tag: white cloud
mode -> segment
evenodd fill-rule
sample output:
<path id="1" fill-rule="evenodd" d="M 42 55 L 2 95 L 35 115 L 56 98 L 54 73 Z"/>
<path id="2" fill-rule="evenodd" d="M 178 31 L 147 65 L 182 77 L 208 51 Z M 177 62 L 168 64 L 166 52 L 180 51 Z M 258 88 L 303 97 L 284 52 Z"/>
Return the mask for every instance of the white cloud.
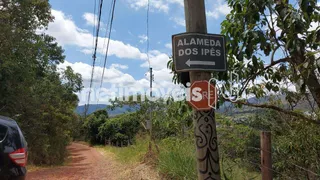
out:
<path id="1" fill-rule="evenodd" d="M 155 11 L 168 13 L 170 8 L 171 3 L 172 4 L 176 4 L 180 6 L 181 7 L 184 5 L 183 0 L 151 0 L 153 1 L 149 1 L 149 4 L 151 11 Z M 128 0 L 128 2 L 130 5 L 130 7 L 135 9 L 138 10 L 142 8 L 147 8 L 148 4 L 148 0 Z"/>
<path id="2" fill-rule="evenodd" d="M 138 36 L 140 40 L 139 42 L 141 43 L 145 43 L 148 39 L 148 37 L 147 36 L 143 34 L 144 35 L 140 35 Z"/>
<path id="3" fill-rule="evenodd" d="M 169 56 L 166 54 L 159 52 L 161 51 L 154 50 L 149 52 L 150 62 L 151 67 L 152 67 L 156 70 L 165 69 L 167 67 L 167 63 L 169 60 Z M 141 67 L 149 67 L 149 63 L 147 62 L 146 62 L 142 64 Z"/>
<path id="4" fill-rule="evenodd" d="M 218 0 L 213 4 L 211 5 L 212 9 L 206 12 L 208 18 L 213 18 L 217 19 L 230 13 L 231 9 L 228 5 L 226 1 L 222 0 Z"/>
<path id="5" fill-rule="evenodd" d="M 164 89 L 168 90 L 169 89 L 173 89 L 175 88 L 180 89 L 180 85 L 174 84 L 172 82 L 172 74 L 171 74 L 169 69 L 165 68 L 161 68 L 163 69 L 154 69 L 153 72 L 154 78 L 153 87 L 159 89 Z M 148 71 L 146 74 L 147 85 L 150 85 L 148 84 L 150 81 L 150 74 Z"/>
<path id="6" fill-rule="evenodd" d="M 93 45 L 93 36 L 91 33 L 76 26 L 74 22 L 71 17 L 66 16 L 63 12 L 52 9 L 52 14 L 55 18 L 54 22 L 50 22 L 48 29 L 44 31 L 48 34 L 56 38 L 58 43 L 63 46 L 71 45 L 72 46 L 76 46 L 80 48 L 83 53 L 88 54 L 92 53 Z M 111 39 L 110 41 L 109 54 L 117 56 L 119 58 L 135 59 L 146 60 L 148 56 L 144 53 L 143 53 L 137 48 L 129 44 L 127 44 L 121 41 Z M 104 55 L 107 47 L 103 47 L 104 43 L 108 38 L 99 37 L 98 52 L 99 53 Z"/>
<path id="7" fill-rule="evenodd" d="M 86 24 L 89 25 L 93 26 L 96 25 L 96 24 L 98 20 L 97 21 L 97 16 L 91 13 L 84 13 L 83 17 L 86 21 Z"/>
<path id="8" fill-rule="evenodd" d="M 93 37 L 91 33 L 78 27 L 77 26 L 70 16 L 66 16 L 62 11 L 52 10 L 52 14 L 55 18 L 54 22 L 50 23 L 48 29 L 42 31 L 56 38 L 59 44 L 65 46 L 75 46 L 82 52 L 88 54 L 92 54 Z M 147 89 L 149 86 L 149 80 L 147 76 L 140 79 L 136 79 L 130 74 L 121 71 L 125 69 L 129 69 L 127 65 L 117 64 L 113 64 L 106 68 L 105 69 L 103 88 L 111 84 L 116 84 L 123 87 L 137 88 L 139 89 L 143 88 Z M 149 52 L 150 56 L 151 65 L 154 69 L 155 78 L 154 87 L 168 89 L 168 88 L 179 87 L 171 82 L 172 74 L 167 70 L 166 65 L 169 59 L 168 55 L 156 50 L 154 50 Z M 141 59 L 141 67 L 149 67 L 146 54 L 141 52 L 138 48 L 117 40 L 110 40 L 109 54 L 114 55 L 120 58 L 135 59 Z M 58 66 L 61 70 L 70 65 L 76 73 L 80 73 L 83 78 L 85 87 L 88 88 L 91 77 L 92 66 L 82 62 L 77 62 L 73 63 L 66 61 Z M 99 87 L 103 70 L 103 67 L 97 66 L 96 65 L 93 78 L 94 86 L 92 87 Z M 106 49 L 103 45 L 106 38 L 99 37 L 98 52 L 104 55 Z"/>
<path id="9" fill-rule="evenodd" d="M 103 87 L 105 87 L 106 83 L 111 85 L 111 88 L 106 88 L 107 92 L 107 99 L 99 99 L 99 103 L 106 104 L 113 94 L 118 97 L 124 96 L 117 94 L 117 88 L 125 88 L 131 92 L 148 93 L 150 80 L 149 72 L 146 73 L 144 78 L 138 80 L 134 79 L 130 74 L 124 73 L 117 69 L 122 66 L 125 67 L 124 65 L 114 64 L 109 68 L 105 68 L 105 72 L 104 76 Z M 176 85 L 171 82 L 172 75 L 168 69 L 164 68 L 158 70 L 156 68 L 153 72 L 154 76 L 154 80 L 153 85 L 154 89 L 157 93 L 155 94 L 159 97 L 163 97 L 163 95 L 170 93 L 173 89 L 182 91 L 179 85 Z M 69 66 L 77 73 L 81 74 L 84 81 L 83 83 L 86 88 L 88 88 L 91 77 L 92 66 L 88 64 L 80 62 L 72 63 L 67 61 L 57 66 L 60 72 L 65 69 Z M 96 65 L 93 80 L 93 90 L 91 96 L 91 103 L 96 103 L 98 97 L 97 93 L 99 89 L 103 68 Z M 79 94 L 80 104 L 84 104 L 87 101 L 88 89 L 85 89 Z"/>
<path id="10" fill-rule="evenodd" d="M 172 44 L 171 43 L 167 43 L 166 45 L 165 43 L 165 47 L 169 49 L 172 49 Z"/>
<path id="11" fill-rule="evenodd" d="M 105 83 L 128 84 L 132 84 L 135 83 L 135 79 L 130 75 L 122 72 L 115 67 L 116 65 L 114 66 L 109 67 L 111 68 L 105 68 L 105 72 L 103 78 Z M 85 82 L 89 82 L 91 78 L 92 66 L 88 64 L 80 62 L 71 63 L 67 61 L 66 60 L 63 64 L 59 64 L 58 67 L 61 70 L 65 69 L 68 65 L 69 66 L 77 73 L 81 74 L 84 81 Z M 100 82 L 101 80 L 102 75 L 103 71 L 103 67 L 96 66 L 95 69 L 94 77 L 93 78 L 93 82 Z"/>
<path id="12" fill-rule="evenodd" d="M 185 27 L 186 26 L 185 21 L 185 19 L 184 18 L 172 17 L 171 16 L 170 20 L 174 21 L 176 24 L 180 26 L 184 26 Z"/>
<path id="13" fill-rule="evenodd" d="M 127 65 L 117 64 L 113 64 L 109 67 L 111 68 L 120 69 L 128 69 L 128 66 Z"/>
<path id="14" fill-rule="evenodd" d="M 165 1 L 159 0 L 152 0 L 154 1 L 150 1 L 150 8 L 153 10 L 162 11 L 166 13 L 167 13 L 169 9 L 169 5 Z M 137 10 L 142 8 L 146 8 L 148 5 L 148 0 L 128 0 L 129 4 L 130 2 L 130 7 L 135 9 Z"/>
<path id="15" fill-rule="evenodd" d="M 127 87 L 145 88 L 149 88 L 149 72 L 145 72 L 145 78 L 137 80 L 129 74 L 123 72 L 119 69 L 127 69 L 128 66 L 124 65 L 116 64 L 112 64 L 109 68 L 105 68 L 104 79 L 103 83 L 109 83 Z M 73 69 L 75 73 L 81 74 L 84 82 L 85 87 L 88 87 L 91 78 L 92 66 L 86 63 L 78 62 L 72 63 L 66 60 L 64 63 L 57 65 L 60 72 L 65 69 L 68 65 Z M 171 81 L 172 81 L 172 75 L 166 67 L 162 68 L 154 68 L 153 72 L 154 76 L 154 88 L 171 88 L 178 87 L 178 85 L 174 85 Z M 93 81 L 97 86 L 100 85 L 101 78 L 103 71 L 103 67 L 96 66 L 94 72 Z"/>
<path id="16" fill-rule="evenodd" d="M 175 3 L 181 6 L 182 8 L 184 5 L 184 0 L 167 0 L 168 2 Z"/>

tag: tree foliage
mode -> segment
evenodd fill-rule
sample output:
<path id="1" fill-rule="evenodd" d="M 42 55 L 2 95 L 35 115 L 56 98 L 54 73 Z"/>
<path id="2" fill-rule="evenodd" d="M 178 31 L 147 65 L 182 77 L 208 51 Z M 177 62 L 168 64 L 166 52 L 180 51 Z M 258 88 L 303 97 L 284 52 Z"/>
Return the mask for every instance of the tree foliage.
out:
<path id="1" fill-rule="evenodd" d="M 189 134 L 188 133 L 188 129 L 193 126 L 192 125 L 192 111 L 191 107 L 189 107 L 185 101 L 176 102 L 171 98 L 170 98 L 166 101 L 161 103 L 163 107 L 163 108 L 156 111 L 154 111 L 154 116 L 153 121 L 154 127 L 153 129 L 155 138 L 160 139 L 166 138 L 169 137 L 184 137 Z"/>
<path id="2" fill-rule="evenodd" d="M 228 70 L 238 74 L 242 85 L 239 93 L 240 97 L 243 93 L 248 95 L 252 94 L 259 98 L 264 96 L 271 92 L 288 91 L 284 84 L 288 82 L 292 85 L 298 86 L 298 92 L 305 94 L 308 90 L 311 94 L 315 102 L 320 106 L 320 85 L 318 79 L 319 67 L 317 62 L 319 61 L 320 31 L 319 27 L 320 17 L 320 8 L 317 4 L 316 0 L 304 0 L 291 2 L 279 0 L 275 1 L 268 0 L 264 1 L 257 0 L 253 1 L 247 1 L 229 0 L 228 3 L 232 10 L 231 12 L 222 23 L 222 33 L 226 35 L 227 40 L 228 58 Z M 220 80 L 224 80 L 228 86 L 232 86 L 229 81 L 230 77 L 225 72 L 217 75 Z M 287 99 L 290 100 L 288 95 Z"/>
<path id="3" fill-rule="evenodd" d="M 271 131 L 272 135 L 272 147 L 273 169 L 278 173 L 274 174 L 275 178 L 281 179 L 285 177 L 292 179 L 318 179 L 320 170 L 320 162 L 319 160 L 320 154 L 317 147 L 320 147 L 320 139 L 319 141 L 320 133 L 320 126 L 314 124 L 298 120 L 297 118 L 282 114 L 275 111 L 265 111 L 264 113 L 260 113 L 246 122 L 246 125 L 256 129 Z"/>
<path id="4" fill-rule="evenodd" d="M 220 97 L 224 97 L 229 96 L 229 99 L 221 98 L 221 102 L 226 100 L 229 101 L 235 98 L 252 97 L 260 98 L 273 93 L 280 93 L 286 95 L 286 100 L 290 103 L 294 103 L 298 97 L 312 95 L 313 101 L 320 107 L 320 76 L 319 72 L 320 48 L 320 7 L 316 0 L 299 0 L 295 1 L 281 0 L 228 0 L 228 4 L 232 10 L 221 24 L 222 34 L 226 36 L 226 41 L 228 72 L 213 72 L 213 77 L 219 80 L 223 85 L 220 89 Z M 257 107 L 273 109 L 288 114 L 307 120 L 311 120 L 311 117 L 288 111 L 268 103 L 263 105 L 253 104 Z M 167 67 L 174 72 L 173 81 L 180 84 L 182 74 L 175 73 L 172 61 L 168 61 Z M 253 105 L 245 99 L 235 102 L 237 105 Z M 231 72 L 238 74 L 239 81 L 235 83 L 235 78 L 230 77 L 234 75 Z M 296 91 L 292 93 L 292 87 L 296 87 Z M 233 94 L 231 90 L 235 90 L 239 93 Z"/>
<path id="5" fill-rule="evenodd" d="M 152 119 L 151 124 L 152 122 L 152 138 L 161 139 L 170 136 L 184 136 L 188 128 L 190 128 L 192 121 L 191 115 L 192 111 L 185 101 L 175 102 L 173 98 L 166 98 L 168 99 L 159 98 L 155 101 L 151 101 L 147 98 L 140 95 L 134 101 L 133 96 L 127 97 L 128 101 L 124 101 L 117 99 L 111 102 L 110 108 L 113 109 L 116 107 L 122 107 L 126 105 L 130 107 L 134 107 L 136 111 L 137 116 L 139 120 L 139 122 L 145 126 L 147 120 Z"/>
<path id="6" fill-rule="evenodd" d="M 136 113 L 129 113 L 121 115 L 111 118 L 99 127 L 99 135 L 102 139 L 106 140 L 110 140 L 112 144 L 113 143 L 115 144 L 118 143 L 125 144 L 127 145 L 132 143 L 134 139 L 136 134 L 137 134 L 141 127 L 138 117 Z"/>
<path id="7" fill-rule="evenodd" d="M 0 107 L 0 114 L 12 117 L 17 120 L 28 142 L 29 150 L 29 162 L 37 164 L 53 164 L 62 163 L 66 154 L 66 146 L 70 140 L 73 122 L 77 121 L 78 117 L 74 114 L 74 110 L 78 102 L 78 98 L 74 93 L 82 89 L 82 85 L 81 75 L 75 73 L 69 66 L 66 71 L 60 70 L 58 73 L 57 65 L 64 62 L 63 49 L 56 43 L 54 38 L 44 34 L 39 34 L 38 30 L 47 27 L 48 23 L 53 20 L 50 10 L 51 8 L 48 1 L 28 0 L 30 1 L 12 0 L 4 0 L 0 2 Z"/>
<path id="8" fill-rule="evenodd" d="M 255 84 L 249 88 L 247 88 L 249 82 L 260 76 L 264 78 L 264 87 L 269 91 L 279 92 L 280 84 L 288 79 L 290 82 L 297 83 L 300 79 L 302 82 L 300 88 L 302 92 L 305 92 L 307 86 L 317 102 L 317 91 L 316 87 L 318 83 L 314 82 L 312 78 L 317 78 L 315 72 L 318 68 L 317 60 L 320 58 L 315 56 L 319 52 L 320 28 L 319 30 L 320 14 L 320 8 L 315 0 L 303 0 L 295 2 L 283 1 L 262 1 L 258 0 L 252 1 L 248 1 L 228 0 L 229 6 L 233 8 L 231 12 L 222 23 L 222 33 L 226 35 L 227 39 L 228 59 L 228 69 L 234 71 L 240 75 L 241 80 L 245 80 L 242 90 L 246 93 L 254 93 L 258 98 L 266 94 L 261 91 L 261 84 Z M 227 80 L 228 77 L 220 76 L 221 79 Z M 267 67 L 263 64 L 268 62 L 271 62 Z M 268 61 L 265 57 L 269 57 Z"/>
<path id="9" fill-rule="evenodd" d="M 92 114 L 85 120 L 84 125 L 84 130 L 85 128 L 87 138 L 91 144 L 99 144 L 103 143 L 104 138 L 103 140 L 99 134 L 99 129 L 108 119 L 108 112 L 105 110 L 98 110 Z"/>

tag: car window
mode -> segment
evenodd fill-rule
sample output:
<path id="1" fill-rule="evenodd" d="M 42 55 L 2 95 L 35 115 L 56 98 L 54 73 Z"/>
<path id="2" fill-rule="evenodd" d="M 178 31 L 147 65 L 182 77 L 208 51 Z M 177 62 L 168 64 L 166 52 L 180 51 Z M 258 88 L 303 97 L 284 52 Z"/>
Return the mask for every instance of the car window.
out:
<path id="1" fill-rule="evenodd" d="M 6 136 L 8 129 L 6 126 L 0 125 L 0 142 L 3 141 L 3 140 Z"/>

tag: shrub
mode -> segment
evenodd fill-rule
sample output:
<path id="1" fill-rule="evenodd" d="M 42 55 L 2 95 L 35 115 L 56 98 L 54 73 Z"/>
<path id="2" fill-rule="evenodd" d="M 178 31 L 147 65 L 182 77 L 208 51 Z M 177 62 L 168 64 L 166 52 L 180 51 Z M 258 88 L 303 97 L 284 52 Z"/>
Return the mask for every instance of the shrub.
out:
<path id="1" fill-rule="evenodd" d="M 86 135 L 88 140 L 90 144 L 99 144 L 103 143 L 103 139 L 99 136 L 99 129 L 106 121 L 107 123 L 108 115 L 108 114 L 106 110 L 100 110 L 95 112 L 87 118 L 84 125 L 84 129 L 86 130 Z"/>
<path id="2" fill-rule="evenodd" d="M 103 140 L 109 140 L 113 143 L 122 144 L 127 144 L 125 145 L 131 144 L 136 134 L 139 130 L 140 128 L 140 124 L 138 120 L 137 115 L 134 113 L 130 113 L 126 114 L 120 115 L 119 116 L 112 118 L 100 125 L 99 129 L 98 130 L 99 133 L 97 133 L 100 139 Z"/>

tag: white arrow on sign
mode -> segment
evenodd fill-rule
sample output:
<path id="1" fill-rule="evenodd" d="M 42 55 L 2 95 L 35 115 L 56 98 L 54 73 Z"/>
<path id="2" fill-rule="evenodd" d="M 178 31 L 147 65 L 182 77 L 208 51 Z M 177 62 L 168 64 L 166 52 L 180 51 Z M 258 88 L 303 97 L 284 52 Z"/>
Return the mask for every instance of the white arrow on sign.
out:
<path id="1" fill-rule="evenodd" d="M 193 65 L 209 65 L 214 66 L 215 64 L 215 62 L 205 61 L 192 61 L 189 59 L 186 63 L 189 67 Z"/>

